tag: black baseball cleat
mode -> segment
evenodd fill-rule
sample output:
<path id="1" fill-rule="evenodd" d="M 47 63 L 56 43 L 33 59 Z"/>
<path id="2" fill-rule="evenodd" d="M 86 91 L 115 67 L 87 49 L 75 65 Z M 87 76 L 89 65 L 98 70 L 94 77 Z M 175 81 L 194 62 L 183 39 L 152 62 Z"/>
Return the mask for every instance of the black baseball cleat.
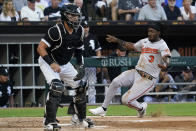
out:
<path id="1" fill-rule="evenodd" d="M 95 125 L 93 121 L 91 120 L 93 119 L 87 118 L 85 120 L 88 124 L 88 128 L 94 127 Z"/>

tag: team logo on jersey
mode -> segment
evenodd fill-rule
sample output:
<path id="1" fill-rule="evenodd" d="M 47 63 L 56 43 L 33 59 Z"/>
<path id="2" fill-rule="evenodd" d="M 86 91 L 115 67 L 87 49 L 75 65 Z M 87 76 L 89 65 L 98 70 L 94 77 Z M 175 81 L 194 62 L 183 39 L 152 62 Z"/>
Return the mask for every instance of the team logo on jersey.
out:
<path id="1" fill-rule="evenodd" d="M 93 40 L 91 40 L 89 41 L 90 45 L 88 46 L 92 47 L 93 51 L 95 48 L 95 41 Z"/>

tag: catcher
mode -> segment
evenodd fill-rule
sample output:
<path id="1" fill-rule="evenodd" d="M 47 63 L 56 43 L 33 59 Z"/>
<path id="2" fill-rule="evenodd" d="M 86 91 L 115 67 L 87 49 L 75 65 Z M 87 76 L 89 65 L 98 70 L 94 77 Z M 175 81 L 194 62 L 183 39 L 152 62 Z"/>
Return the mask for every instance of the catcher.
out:
<path id="1" fill-rule="evenodd" d="M 83 47 L 83 38 L 84 31 L 81 25 L 80 27 L 81 19 L 81 12 L 80 8 L 73 4 L 69 4 L 63 6 L 60 11 L 61 15 L 62 22 L 51 27 L 45 35 L 41 40 L 38 46 L 37 50 L 40 56 L 39 59 L 39 65 L 41 70 L 44 75 L 47 82 L 50 86 L 50 89 L 47 95 L 44 119 L 44 126 L 46 130 L 52 130 L 62 128 L 58 125 L 58 121 L 56 119 L 56 115 L 61 97 L 64 90 L 64 86 L 61 81 L 69 85 L 76 90 L 76 94 L 73 99 L 73 101 L 70 106 L 68 113 L 73 114 L 72 120 L 73 124 L 82 125 L 85 127 L 90 127 L 94 124 L 88 119 L 86 119 L 86 101 L 85 97 L 86 87 L 86 83 L 80 80 L 84 77 L 84 65 L 82 53 Z M 76 70 L 70 62 L 74 52 L 77 60 Z"/>

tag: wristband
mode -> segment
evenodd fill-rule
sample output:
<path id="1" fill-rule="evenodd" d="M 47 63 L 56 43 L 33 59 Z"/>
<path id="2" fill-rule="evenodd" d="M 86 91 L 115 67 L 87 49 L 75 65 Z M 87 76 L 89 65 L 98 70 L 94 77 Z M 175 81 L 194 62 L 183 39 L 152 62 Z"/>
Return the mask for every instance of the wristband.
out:
<path id="1" fill-rule="evenodd" d="M 47 63 L 50 65 L 55 62 L 50 58 L 50 56 L 49 55 L 45 55 L 44 57 L 43 55 L 43 58 L 46 62 Z"/>

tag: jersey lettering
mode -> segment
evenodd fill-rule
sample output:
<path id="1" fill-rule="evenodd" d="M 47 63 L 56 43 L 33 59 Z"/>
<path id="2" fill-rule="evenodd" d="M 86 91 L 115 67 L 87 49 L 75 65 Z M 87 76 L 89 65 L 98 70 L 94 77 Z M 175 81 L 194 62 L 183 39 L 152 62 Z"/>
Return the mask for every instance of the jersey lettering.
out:
<path id="1" fill-rule="evenodd" d="M 89 41 L 90 45 L 88 46 L 92 47 L 92 50 L 96 49 L 95 48 L 95 41 L 93 40 L 91 40 Z"/>
<path id="2" fill-rule="evenodd" d="M 142 50 L 141 54 L 142 53 L 147 53 L 158 54 L 158 49 L 148 48 L 150 47 L 143 47 Z"/>

